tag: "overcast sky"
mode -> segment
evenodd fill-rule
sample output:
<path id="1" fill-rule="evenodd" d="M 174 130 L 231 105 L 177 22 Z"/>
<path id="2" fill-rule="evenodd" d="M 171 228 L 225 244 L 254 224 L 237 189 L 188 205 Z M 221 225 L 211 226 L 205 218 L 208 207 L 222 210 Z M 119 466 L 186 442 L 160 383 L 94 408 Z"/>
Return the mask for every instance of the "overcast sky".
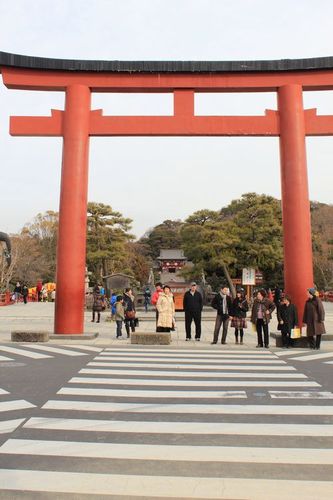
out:
<path id="1" fill-rule="evenodd" d="M 41 57 L 116 60 L 244 60 L 298 58 L 333 56 L 333 0 L 192 0 L 0 0 L 0 51 Z M 116 138 L 91 138 L 90 155 L 89 200 L 109 204 L 116 210 L 133 219 L 133 232 L 138 238 L 148 229 L 166 219 L 183 219 L 195 211 L 203 208 L 218 209 L 246 192 L 253 191 L 280 197 L 278 138 Z M 9 115 L 50 115 L 50 108 L 63 109 L 64 93 L 14 91 L 7 89 L 0 83 L 0 231 L 17 232 L 39 212 L 58 210 L 62 143 L 61 138 L 22 138 L 9 136 Z M 333 137 L 307 138 L 310 198 L 332 204 Z M 263 114 L 266 108 L 276 109 L 276 94 L 196 95 L 195 108 L 196 114 Z M 105 114 L 172 114 L 172 100 L 170 95 L 139 95 L 93 94 L 92 109 L 102 108 Z M 305 108 L 317 107 L 320 114 L 333 114 L 333 92 L 304 93 Z"/>

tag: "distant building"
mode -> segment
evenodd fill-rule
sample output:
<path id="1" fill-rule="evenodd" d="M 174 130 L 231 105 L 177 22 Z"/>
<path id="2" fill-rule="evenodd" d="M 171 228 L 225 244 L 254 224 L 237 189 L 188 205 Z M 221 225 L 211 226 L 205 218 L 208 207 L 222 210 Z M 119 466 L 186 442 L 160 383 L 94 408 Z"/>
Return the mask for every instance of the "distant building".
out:
<path id="1" fill-rule="evenodd" d="M 161 283 L 169 285 L 174 296 L 176 310 L 182 310 L 183 304 L 183 298 L 185 291 L 189 289 L 189 283 L 181 276 L 181 272 L 185 266 L 194 265 L 188 261 L 184 254 L 183 250 L 179 249 L 161 249 L 159 257 L 157 259 L 157 269 L 159 273 Z"/>
<path id="2" fill-rule="evenodd" d="M 187 258 L 184 255 L 183 250 L 179 249 L 161 249 L 159 257 L 157 258 L 158 268 L 160 275 L 160 280 L 165 284 L 171 281 L 176 282 L 184 282 L 184 278 L 181 276 L 181 272 L 185 265 L 188 264 Z"/>

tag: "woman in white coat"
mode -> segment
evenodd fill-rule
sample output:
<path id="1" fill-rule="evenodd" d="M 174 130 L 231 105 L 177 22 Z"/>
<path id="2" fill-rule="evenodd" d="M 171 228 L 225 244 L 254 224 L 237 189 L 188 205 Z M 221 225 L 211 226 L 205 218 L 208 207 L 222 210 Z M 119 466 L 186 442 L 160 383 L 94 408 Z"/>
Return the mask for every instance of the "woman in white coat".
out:
<path id="1" fill-rule="evenodd" d="M 156 306 L 158 313 L 157 332 L 170 332 L 173 327 L 174 321 L 175 309 L 173 296 L 170 288 L 167 284 L 163 288 L 163 293 L 161 293 L 158 299 Z"/>

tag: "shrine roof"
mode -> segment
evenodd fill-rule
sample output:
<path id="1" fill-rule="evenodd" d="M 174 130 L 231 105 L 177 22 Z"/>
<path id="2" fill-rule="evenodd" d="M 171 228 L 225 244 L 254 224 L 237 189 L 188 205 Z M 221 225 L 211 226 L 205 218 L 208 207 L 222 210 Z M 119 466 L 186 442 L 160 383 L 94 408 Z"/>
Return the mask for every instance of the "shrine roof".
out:
<path id="1" fill-rule="evenodd" d="M 179 249 L 160 249 L 160 255 L 156 258 L 159 260 L 186 260 L 183 250 Z"/>
<path id="2" fill-rule="evenodd" d="M 61 59 L 39 57 L 15 54 L 0 51 L 0 66 L 33 69 L 69 71 L 81 71 L 128 73 L 142 72 L 143 73 L 196 73 L 251 72 L 277 72 L 315 70 L 324 70 L 333 69 L 333 56 L 324 57 L 300 59 L 262 60 L 246 61 L 132 61 L 121 61 Z"/>

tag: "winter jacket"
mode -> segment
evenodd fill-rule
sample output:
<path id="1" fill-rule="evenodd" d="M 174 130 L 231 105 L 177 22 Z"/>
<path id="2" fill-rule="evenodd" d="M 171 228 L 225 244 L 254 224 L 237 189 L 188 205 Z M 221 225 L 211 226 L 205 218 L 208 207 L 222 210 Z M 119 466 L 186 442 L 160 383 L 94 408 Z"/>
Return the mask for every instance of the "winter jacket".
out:
<path id="1" fill-rule="evenodd" d="M 198 313 L 202 311 L 203 305 L 203 301 L 202 296 L 200 292 L 196 291 L 195 291 L 193 295 L 189 290 L 184 294 L 183 303 L 183 308 L 185 312 Z"/>
<path id="2" fill-rule="evenodd" d="M 295 305 L 290 303 L 289 305 L 284 304 L 280 305 L 280 306 L 277 311 L 278 318 L 279 324 L 282 320 L 281 329 L 282 333 L 286 333 L 289 332 L 298 325 L 298 316 L 297 309 Z"/>
<path id="3" fill-rule="evenodd" d="M 123 304 L 125 312 L 130 311 L 135 311 L 134 296 L 131 296 L 126 293 L 123 296 Z"/>
<path id="4" fill-rule="evenodd" d="M 232 305 L 232 301 L 231 297 L 227 295 L 226 297 L 227 307 L 227 315 L 223 310 L 223 298 L 221 293 L 220 292 L 215 295 L 215 296 L 212 301 L 211 305 L 213 308 L 217 310 L 217 314 L 223 316 L 227 317 L 228 316 L 232 316 L 233 307 Z"/>
<path id="5" fill-rule="evenodd" d="M 120 302 L 116 302 L 115 305 L 115 321 L 123 321 L 125 318 L 125 313 L 123 304 Z"/>
<path id="6" fill-rule="evenodd" d="M 104 300 L 100 293 L 96 291 L 95 291 L 93 295 L 93 311 L 97 312 L 101 312 L 103 310 L 104 304 Z"/>
<path id="7" fill-rule="evenodd" d="M 305 323 L 307 327 L 306 332 L 308 337 L 324 334 L 326 333 L 324 322 L 325 318 L 325 313 L 323 305 L 321 301 L 318 297 L 314 297 L 307 300 L 305 304 L 304 312 L 303 317 L 303 323 Z"/>
<path id="8" fill-rule="evenodd" d="M 248 303 L 246 299 L 244 298 L 240 298 L 236 297 L 233 302 L 232 305 L 232 316 L 239 318 L 246 318 L 246 314 L 249 309 Z"/>
<path id="9" fill-rule="evenodd" d="M 157 327 L 172 328 L 173 324 L 173 321 L 175 313 L 174 299 L 172 294 L 167 295 L 163 292 L 159 297 L 156 305 L 158 312 L 158 318 Z"/>
<path id="10" fill-rule="evenodd" d="M 159 290 L 155 290 L 155 291 L 152 296 L 151 300 L 151 304 L 155 306 L 156 306 L 158 299 L 161 293 L 163 293 L 163 290 L 161 289 Z"/>
<path id="11" fill-rule="evenodd" d="M 272 318 L 271 314 L 275 309 L 275 304 L 271 301 L 269 299 L 265 298 L 261 301 L 260 301 L 256 298 L 254 301 L 252 308 L 251 315 L 251 322 L 255 324 L 256 324 L 258 317 L 258 311 L 261 304 L 263 316 L 263 322 L 264 324 L 268 324 Z M 268 314 L 265 312 L 268 311 Z"/>

